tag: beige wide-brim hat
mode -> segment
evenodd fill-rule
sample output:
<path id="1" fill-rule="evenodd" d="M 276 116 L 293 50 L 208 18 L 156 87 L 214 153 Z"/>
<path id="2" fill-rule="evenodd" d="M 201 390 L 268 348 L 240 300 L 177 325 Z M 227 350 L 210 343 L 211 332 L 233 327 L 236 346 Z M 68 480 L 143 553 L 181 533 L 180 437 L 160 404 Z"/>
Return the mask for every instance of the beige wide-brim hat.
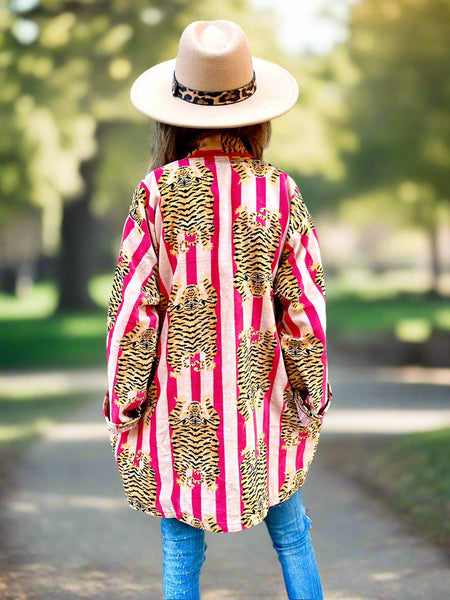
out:
<path id="1" fill-rule="evenodd" d="M 133 83 L 130 96 L 133 104 L 139 111 L 157 121 L 182 127 L 199 128 L 223 128 L 244 126 L 268 121 L 289 111 L 296 103 L 299 92 L 297 81 L 287 70 L 275 63 L 252 56 L 246 35 L 238 24 L 224 20 L 209 21 L 196 21 L 187 26 L 181 35 L 177 57 L 154 66 L 143 72 Z"/>

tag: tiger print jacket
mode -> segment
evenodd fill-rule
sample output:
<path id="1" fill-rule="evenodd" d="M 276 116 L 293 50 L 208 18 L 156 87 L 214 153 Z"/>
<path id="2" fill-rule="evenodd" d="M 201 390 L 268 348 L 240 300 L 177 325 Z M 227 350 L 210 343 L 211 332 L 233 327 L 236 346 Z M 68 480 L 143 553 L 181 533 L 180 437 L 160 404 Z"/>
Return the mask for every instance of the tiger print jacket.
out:
<path id="1" fill-rule="evenodd" d="M 220 146 L 208 139 L 187 157 L 152 171 L 137 185 L 125 224 L 108 309 L 107 342 L 108 388 L 102 409 L 110 434 L 111 445 L 129 506 L 157 517 L 175 517 L 193 526 L 219 533 L 243 530 L 263 521 L 269 507 L 289 498 L 304 482 L 318 444 L 323 419 L 332 398 L 328 381 L 325 333 L 325 297 L 324 278 L 316 230 L 296 183 L 286 173 L 247 153 L 240 140 L 220 136 Z"/>

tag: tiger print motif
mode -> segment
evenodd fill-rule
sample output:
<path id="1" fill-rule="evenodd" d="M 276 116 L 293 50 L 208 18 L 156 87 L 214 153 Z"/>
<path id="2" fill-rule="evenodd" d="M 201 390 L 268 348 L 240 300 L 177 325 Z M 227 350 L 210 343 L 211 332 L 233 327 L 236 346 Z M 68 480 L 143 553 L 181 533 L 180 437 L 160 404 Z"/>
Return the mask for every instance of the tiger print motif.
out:
<path id="1" fill-rule="evenodd" d="M 206 515 L 202 521 L 189 515 L 184 511 L 180 520 L 190 525 L 199 529 L 211 531 L 217 533 L 223 533 L 223 529 L 215 522 L 215 517 L 212 515 Z"/>
<path id="2" fill-rule="evenodd" d="M 125 251 L 121 251 L 119 257 L 114 276 L 113 283 L 108 305 L 108 313 L 107 326 L 108 332 L 115 324 L 119 308 L 122 302 L 122 292 L 125 278 L 130 272 L 130 266 L 131 256 Z M 160 295 L 158 286 L 159 268 L 157 264 L 155 264 L 149 277 L 146 283 L 142 288 L 142 297 L 140 305 L 156 306 L 160 305 L 161 310 L 165 310 L 164 297 Z"/>
<path id="3" fill-rule="evenodd" d="M 169 424 L 172 430 L 171 440 L 172 444 L 175 470 L 180 476 L 176 481 L 180 485 L 192 488 L 196 485 L 206 483 L 208 491 L 214 492 L 218 487 L 216 480 L 220 473 L 218 466 L 219 457 L 218 453 L 219 441 L 216 433 L 220 423 L 220 418 L 213 406 L 209 397 L 204 397 L 201 402 L 190 400 L 185 401 L 179 397 L 175 407 L 169 414 Z"/>
<path id="4" fill-rule="evenodd" d="M 323 380 L 324 367 L 322 360 L 324 349 L 322 342 L 311 333 L 306 333 L 304 337 L 294 338 L 287 336 L 283 336 L 281 340 L 281 345 L 289 381 L 292 387 L 299 392 L 302 397 L 309 394 L 309 402 L 312 409 L 317 410 L 321 409 L 321 403 L 323 392 L 322 386 Z"/>
<path id="5" fill-rule="evenodd" d="M 270 380 L 269 375 L 272 368 L 277 341 L 274 335 L 275 328 L 270 328 L 265 331 L 257 331 L 251 326 L 247 329 L 242 331 L 239 335 L 240 342 L 237 353 L 238 363 L 238 378 L 237 382 L 239 393 L 237 404 L 238 410 L 247 423 L 254 411 L 260 408 L 264 398 L 270 387 Z"/>
<path id="6" fill-rule="evenodd" d="M 158 280 L 159 278 L 159 267 L 157 263 L 156 263 L 153 268 L 151 273 L 148 279 L 142 289 L 143 298 L 141 300 L 141 306 L 148 305 L 156 306 L 160 303 L 161 297 L 159 290 Z"/>
<path id="7" fill-rule="evenodd" d="M 130 267 L 131 255 L 121 248 L 113 279 L 112 290 L 109 299 L 107 317 L 107 330 L 110 331 L 116 322 L 117 314 L 122 301 L 122 291 L 125 277 L 130 273 Z"/>
<path id="8" fill-rule="evenodd" d="M 320 263 L 316 262 L 310 266 L 310 270 L 311 272 L 315 272 L 314 279 L 315 284 L 320 288 L 324 297 L 326 296 L 325 284 L 324 281 L 324 271 L 322 266 Z"/>
<path id="9" fill-rule="evenodd" d="M 117 362 L 118 368 L 114 388 L 117 397 L 115 401 L 118 406 L 128 406 L 133 399 L 145 399 L 149 380 L 155 358 L 157 343 L 157 331 L 153 328 L 148 328 L 147 322 L 139 322 L 137 326 L 123 337 L 119 342 L 120 348 L 119 358 Z"/>
<path id="10" fill-rule="evenodd" d="M 299 282 L 293 272 L 293 266 L 288 260 L 291 253 L 291 250 L 285 247 L 283 250 L 280 261 L 279 266 L 274 278 L 273 291 L 274 295 L 278 297 L 283 304 L 290 303 L 291 307 L 294 311 L 300 311 L 304 309 L 304 305 L 300 302 L 303 291 L 300 287 Z"/>
<path id="11" fill-rule="evenodd" d="M 146 400 L 144 404 L 142 418 L 146 426 L 149 426 L 152 417 L 158 400 L 157 389 L 156 382 L 153 380 L 148 388 L 147 393 Z"/>
<path id="12" fill-rule="evenodd" d="M 280 490 L 279 495 L 279 501 L 282 502 L 286 500 L 295 493 L 296 490 L 302 486 L 306 478 L 307 473 L 307 469 L 300 469 L 296 471 L 291 473 L 287 472 L 285 473 L 286 477 L 284 482 Z"/>
<path id="13" fill-rule="evenodd" d="M 238 215 L 233 224 L 233 241 L 235 249 L 235 261 L 237 268 L 233 281 L 234 285 L 245 301 L 257 297 L 265 296 L 270 298 L 272 287 L 272 264 L 277 250 L 281 235 L 280 219 L 282 215 L 277 211 L 273 211 L 263 207 L 257 212 L 248 212 L 246 206 L 241 206 L 235 211 Z M 265 226 L 268 220 L 269 225 Z"/>
<path id="14" fill-rule="evenodd" d="M 116 459 L 122 482 L 127 500 L 130 506 L 140 511 L 161 517 L 164 516 L 156 509 L 156 498 L 157 486 L 155 476 L 155 471 L 150 464 L 152 459 L 149 454 L 145 454 L 140 450 L 136 453 L 130 451 L 128 444 L 124 443 L 121 447 Z"/>
<path id="15" fill-rule="evenodd" d="M 136 188 L 134 192 L 129 211 L 129 215 L 136 225 L 136 229 L 141 236 L 144 235 L 142 228 L 146 212 L 147 195 L 147 191 L 140 183 Z"/>
<path id="16" fill-rule="evenodd" d="M 276 184 L 282 172 L 269 163 L 262 160 L 252 159 L 246 158 L 244 159 L 236 157 L 236 158 L 231 159 L 230 163 L 235 172 L 239 175 L 241 183 L 245 183 L 255 177 L 260 178 L 266 178 L 271 183 Z"/>
<path id="17" fill-rule="evenodd" d="M 175 378 L 180 375 L 183 368 L 192 368 L 196 371 L 215 368 L 214 358 L 217 352 L 216 337 L 216 331 L 217 317 L 215 311 L 217 300 L 217 294 L 208 277 L 203 277 L 202 282 L 203 291 L 199 285 L 188 285 L 181 291 L 182 285 L 175 282 L 168 303 L 169 324 L 168 335 L 168 350 L 167 361 L 174 371 L 169 374 Z M 188 322 L 190 327 L 185 327 Z"/>
<path id="18" fill-rule="evenodd" d="M 240 470 L 242 481 L 242 499 L 244 507 L 241 519 L 242 524 L 247 528 L 260 522 L 264 519 L 268 511 L 267 469 L 267 447 L 264 441 L 264 432 L 258 436 L 258 448 L 245 448 L 240 452 L 244 457 L 240 465 Z"/>
<path id="19" fill-rule="evenodd" d="M 171 165 L 165 167 L 158 183 L 161 198 L 160 203 L 161 212 L 164 216 L 164 238 L 171 248 L 169 253 L 176 255 L 187 253 L 190 247 L 200 244 L 204 249 L 209 251 L 213 246 L 211 240 L 215 230 L 213 222 L 214 214 L 213 210 L 214 200 L 214 195 L 211 189 L 214 179 L 213 172 L 197 160 L 193 165 L 178 167 Z"/>
<path id="20" fill-rule="evenodd" d="M 297 232 L 302 235 L 309 235 L 314 227 L 314 224 L 311 216 L 305 204 L 301 193 L 296 186 L 294 195 L 291 199 L 290 214 L 290 220 L 288 230 L 288 239 Z"/>

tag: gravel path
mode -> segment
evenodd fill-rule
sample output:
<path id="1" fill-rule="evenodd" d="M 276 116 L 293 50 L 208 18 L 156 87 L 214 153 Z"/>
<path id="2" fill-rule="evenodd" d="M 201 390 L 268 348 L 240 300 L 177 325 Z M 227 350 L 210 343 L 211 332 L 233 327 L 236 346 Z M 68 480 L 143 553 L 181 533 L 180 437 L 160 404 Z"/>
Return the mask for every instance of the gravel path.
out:
<path id="1" fill-rule="evenodd" d="M 20 460 L 10 459 L 12 486 L 3 494 L 2 523 L 5 546 L 1 559 L 0 596 L 3 600 L 161 600 L 161 557 L 159 519 L 133 511 L 126 504 L 101 415 L 101 396 L 96 391 L 88 408 L 73 414 L 63 423 L 49 427 L 43 438 L 32 444 Z M 375 433 L 374 418 L 382 426 L 394 400 L 396 409 L 420 411 L 425 391 L 427 399 L 426 414 L 435 413 L 428 426 L 449 422 L 450 414 L 446 407 L 447 390 L 441 372 L 432 385 L 425 385 L 429 373 L 398 371 L 379 373 L 350 374 L 340 370 L 333 375 L 335 404 L 328 414 L 317 453 L 301 494 L 313 522 L 311 533 L 324 588 L 325 600 L 418 600 L 446 598 L 450 587 L 450 572 L 443 553 L 394 518 L 382 503 L 339 475 L 338 470 L 326 466 L 323 457 L 340 436 L 351 436 L 351 427 L 344 411 L 352 411 L 356 423 L 364 423 L 360 411 L 370 410 L 370 433 Z M 287 600 L 280 569 L 264 523 L 245 531 L 227 535 L 207 533 L 208 550 L 201 577 L 202 600 L 256 599 Z M 101 374 L 79 373 L 79 380 L 92 383 L 92 390 L 102 388 Z M 418 420 L 410 419 L 409 429 L 413 429 Z"/>

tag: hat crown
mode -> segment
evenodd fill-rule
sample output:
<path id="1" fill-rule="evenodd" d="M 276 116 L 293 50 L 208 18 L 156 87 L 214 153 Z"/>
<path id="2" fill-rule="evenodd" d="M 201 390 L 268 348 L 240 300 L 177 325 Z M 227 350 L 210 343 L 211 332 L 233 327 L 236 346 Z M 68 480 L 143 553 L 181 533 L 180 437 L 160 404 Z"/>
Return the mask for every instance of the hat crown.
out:
<path id="1" fill-rule="evenodd" d="M 253 61 L 248 41 L 246 35 L 238 24 L 230 21 L 218 20 L 214 21 L 197 21 L 190 24 L 184 31 L 180 39 L 178 54 L 176 59 L 175 74 L 179 83 L 189 88 L 201 91 L 214 92 L 236 89 L 248 84 L 253 76 Z"/>

